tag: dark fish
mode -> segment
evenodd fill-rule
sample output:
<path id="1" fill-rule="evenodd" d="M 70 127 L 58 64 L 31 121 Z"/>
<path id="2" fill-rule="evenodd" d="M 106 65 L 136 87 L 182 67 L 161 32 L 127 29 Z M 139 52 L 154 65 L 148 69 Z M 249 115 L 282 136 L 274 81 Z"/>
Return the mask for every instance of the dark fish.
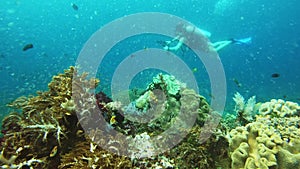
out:
<path id="1" fill-rule="evenodd" d="M 72 3 L 71 5 L 74 10 L 78 11 L 79 8 L 78 7 L 76 4 Z"/>
<path id="2" fill-rule="evenodd" d="M 233 78 L 233 80 L 237 86 L 237 87 L 241 87 L 243 85 L 235 78 Z"/>
<path id="3" fill-rule="evenodd" d="M 273 78 L 277 78 L 280 77 L 280 74 L 278 73 L 274 73 L 270 76 Z"/>
<path id="4" fill-rule="evenodd" d="M 33 44 L 26 44 L 23 48 L 22 50 L 25 51 L 29 49 L 33 48 Z"/>

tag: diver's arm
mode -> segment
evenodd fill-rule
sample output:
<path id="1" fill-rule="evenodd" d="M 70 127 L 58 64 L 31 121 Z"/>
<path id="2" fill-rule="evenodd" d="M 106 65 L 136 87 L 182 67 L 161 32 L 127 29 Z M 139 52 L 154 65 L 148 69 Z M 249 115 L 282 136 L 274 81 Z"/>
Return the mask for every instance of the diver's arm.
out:
<path id="1" fill-rule="evenodd" d="M 166 45 L 168 45 L 173 42 L 180 39 L 180 35 L 177 36 L 171 40 L 169 41 L 165 41 Z"/>
<path id="2" fill-rule="evenodd" d="M 181 48 L 184 42 L 184 39 L 186 38 L 182 37 L 179 39 L 178 38 L 178 42 L 176 46 L 171 47 L 167 45 L 163 48 L 166 50 L 173 51 L 176 51 Z"/>

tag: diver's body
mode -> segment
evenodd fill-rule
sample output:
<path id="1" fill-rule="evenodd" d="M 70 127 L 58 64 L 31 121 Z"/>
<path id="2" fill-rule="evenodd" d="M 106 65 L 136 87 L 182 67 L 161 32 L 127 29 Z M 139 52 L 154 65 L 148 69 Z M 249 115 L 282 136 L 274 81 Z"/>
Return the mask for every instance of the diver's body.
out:
<path id="1" fill-rule="evenodd" d="M 176 51 L 182 47 L 184 43 L 185 44 L 194 49 L 203 51 L 207 52 L 212 51 L 218 51 L 231 44 L 247 44 L 251 43 L 251 37 L 242 39 L 233 39 L 233 38 L 228 40 L 220 41 L 213 43 L 212 44 L 209 40 L 210 35 L 211 37 L 211 33 L 191 25 L 179 24 L 176 28 L 176 37 L 170 41 L 166 41 L 165 44 L 164 49 L 167 50 L 172 51 Z M 178 41 L 176 45 L 172 46 L 171 45 L 174 41 Z"/>

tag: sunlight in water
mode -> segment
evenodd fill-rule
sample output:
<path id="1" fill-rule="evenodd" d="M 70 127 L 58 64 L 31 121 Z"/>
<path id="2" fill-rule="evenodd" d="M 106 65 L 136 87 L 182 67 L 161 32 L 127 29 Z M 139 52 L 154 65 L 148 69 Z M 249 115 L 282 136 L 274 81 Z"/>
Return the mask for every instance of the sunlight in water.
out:
<path id="1" fill-rule="evenodd" d="M 215 5 L 214 12 L 215 14 L 222 15 L 224 14 L 233 7 L 236 3 L 235 4 L 236 0 L 220 0 L 218 1 L 217 1 Z"/>

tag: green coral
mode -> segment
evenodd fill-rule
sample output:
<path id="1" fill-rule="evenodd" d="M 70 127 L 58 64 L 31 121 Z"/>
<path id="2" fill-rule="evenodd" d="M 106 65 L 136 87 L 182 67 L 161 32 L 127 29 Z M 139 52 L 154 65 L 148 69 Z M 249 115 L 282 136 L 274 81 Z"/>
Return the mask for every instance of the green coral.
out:
<path id="1" fill-rule="evenodd" d="M 166 74 L 158 74 L 157 76 L 153 78 L 153 82 L 147 87 L 150 88 L 158 88 L 155 86 L 160 86 L 160 88 L 164 90 L 170 95 L 176 95 L 180 91 L 181 87 L 184 87 L 185 85 L 178 81 L 174 76 Z"/>

